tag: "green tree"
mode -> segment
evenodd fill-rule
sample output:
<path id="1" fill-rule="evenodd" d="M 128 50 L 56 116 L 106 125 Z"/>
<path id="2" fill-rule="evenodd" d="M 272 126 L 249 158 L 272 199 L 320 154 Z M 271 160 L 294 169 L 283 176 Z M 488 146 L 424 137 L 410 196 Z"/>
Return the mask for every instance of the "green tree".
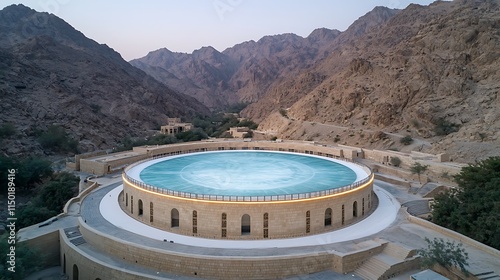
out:
<path id="1" fill-rule="evenodd" d="M 251 120 L 247 119 L 243 119 L 236 125 L 239 127 L 247 127 L 251 129 L 257 129 L 258 126 L 259 125 Z"/>
<path id="2" fill-rule="evenodd" d="M 79 178 L 70 173 L 62 172 L 55 175 L 52 180 L 43 185 L 40 191 L 39 196 L 43 203 L 49 210 L 56 211 L 60 213 L 64 206 L 67 201 L 73 197 L 78 194 L 78 188 Z"/>
<path id="3" fill-rule="evenodd" d="M 435 197 L 432 213 L 432 221 L 435 223 L 468 236 L 478 241 L 500 250 L 500 157 L 492 157 L 480 162 L 462 168 L 461 172 L 453 177 L 458 187 Z"/>
<path id="4" fill-rule="evenodd" d="M 427 170 L 429 166 L 427 165 L 423 165 L 418 162 L 415 162 L 410 168 L 410 170 L 412 174 L 416 174 L 418 175 L 419 183 L 421 183 L 420 175 Z"/>
<path id="5" fill-rule="evenodd" d="M 15 179 L 16 189 L 19 191 L 28 191 L 34 188 L 36 184 L 41 183 L 44 179 L 48 178 L 52 175 L 51 162 L 37 157 L 20 159 L 0 156 L 0 186 L 7 186 L 8 181 L 8 170 L 14 169 L 16 174 Z M 0 188 L 0 193 L 6 193 L 7 188 Z"/>
<path id="6" fill-rule="evenodd" d="M 39 270 L 43 267 L 43 259 L 38 251 L 28 246 L 24 243 L 18 243 L 16 240 L 15 249 L 15 253 L 16 257 L 15 262 L 15 273 L 8 270 L 10 266 L 8 262 L 10 257 L 6 255 L 10 253 L 10 246 L 14 245 L 8 243 L 8 234 L 4 234 L 0 236 L 0 269 L 2 272 L 0 279 L 24 279 L 30 274 Z"/>
<path id="7" fill-rule="evenodd" d="M 45 221 L 59 214 L 58 211 L 49 210 L 46 206 L 42 206 L 43 203 L 39 202 L 31 202 L 19 208 L 16 213 L 18 223 L 17 224 L 18 228 L 22 228 Z M 39 198 L 34 199 L 39 201 Z"/>
<path id="8" fill-rule="evenodd" d="M 425 240 L 428 244 L 426 249 L 421 249 L 416 252 L 421 256 L 421 263 L 422 267 L 427 268 L 431 268 L 437 264 L 449 270 L 450 268 L 455 267 L 460 268 L 464 273 L 468 273 L 466 266 L 468 266 L 468 254 L 462 246 L 462 244 L 455 244 L 455 242 L 446 241 L 441 238 L 434 238 L 432 241 L 426 237 Z"/>
<path id="9" fill-rule="evenodd" d="M 62 210 L 66 202 L 73 197 L 78 194 L 78 186 L 79 178 L 67 172 L 63 172 L 53 175 L 51 178 L 38 188 L 38 193 L 30 202 L 17 210 L 18 225 L 20 228 L 32 225 L 46 220 L 62 212 Z"/>
<path id="10" fill-rule="evenodd" d="M 176 134 L 175 137 L 179 140 L 184 142 L 197 141 L 208 138 L 208 135 L 200 128 L 194 128 L 194 129 Z"/>

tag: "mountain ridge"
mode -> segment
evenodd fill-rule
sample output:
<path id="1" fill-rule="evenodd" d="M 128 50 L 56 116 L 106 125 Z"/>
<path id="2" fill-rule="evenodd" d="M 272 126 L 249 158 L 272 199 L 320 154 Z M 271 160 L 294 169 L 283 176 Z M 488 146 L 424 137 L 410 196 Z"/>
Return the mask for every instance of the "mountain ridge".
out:
<path id="1" fill-rule="evenodd" d="M 62 126 L 73 140 L 79 141 L 81 152 L 118 147 L 120 141 L 127 137 L 143 137 L 148 129 L 153 129 L 166 122 L 168 117 L 192 117 L 198 114 L 209 114 L 208 109 L 193 98 L 177 93 L 128 63 L 115 51 L 88 38 L 61 19 L 48 13 L 40 13 L 22 5 L 12 5 L 0 11 L 0 93 L 2 98 L 0 122 L 15 124 L 16 136 L 3 140 L 2 153 L 9 155 L 16 155 L 47 152 L 38 144 L 36 134 L 54 124 Z"/>
<path id="2" fill-rule="evenodd" d="M 274 81 L 309 65 L 314 64 L 317 59 L 325 55 L 326 49 L 333 39 L 340 34 L 340 31 L 323 28 L 317 28 L 306 38 L 290 33 L 264 36 L 257 41 L 250 40 L 230 47 L 220 52 L 212 47 L 203 47 L 190 54 L 173 52 L 165 48 L 152 51 L 142 58 L 131 60 L 131 64 L 143 70 L 160 81 L 196 98 L 212 109 L 220 109 L 235 103 L 249 103 L 257 101 Z"/>
<path id="3" fill-rule="evenodd" d="M 326 78 L 319 84 L 309 83 L 312 90 L 295 90 L 291 86 L 279 87 L 279 92 L 287 92 L 289 96 L 301 97 L 292 104 L 279 102 L 270 90 L 259 101 L 249 106 L 243 111 L 243 115 L 261 122 L 259 129 L 274 131 L 281 137 L 328 141 L 335 139 L 343 144 L 354 143 L 367 146 L 376 145 L 372 137 L 382 130 L 390 133 L 428 139 L 429 145 L 421 146 L 420 150 L 436 153 L 447 152 L 456 160 L 469 162 L 500 154 L 499 132 L 500 128 L 498 107 L 500 107 L 498 96 L 499 78 L 500 55 L 498 51 L 500 36 L 498 29 L 500 10 L 498 3 L 491 1 L 456 1 L 452 2 L 436 2 L 428 6 L 412 5 L 393 16 L 384 24 L 353 41 L 340 44 L 332 53 L 311 71 L 323 74 Z M 337 125 L 345 128 L 312 133 L 314 129 L 305 126 L 310 122 Z M 397 139 L 387 140 L 381 148 L 405 149 Z M 287 109 L 287 117 L 279 118 L 278 108 Z M 293 79 L 289 79 L 285 83 L 293 83 Z"/>

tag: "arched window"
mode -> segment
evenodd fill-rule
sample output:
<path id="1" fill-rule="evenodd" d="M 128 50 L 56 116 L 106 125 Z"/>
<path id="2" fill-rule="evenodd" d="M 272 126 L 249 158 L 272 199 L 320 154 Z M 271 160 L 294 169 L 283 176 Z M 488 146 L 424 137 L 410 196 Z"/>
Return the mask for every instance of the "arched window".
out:
<path id="1" fill-rule="evenodd" d="M 79 278 L 79 274 L 78 267 L 75 263 L 73 266 L 73 280 L 78 280 Z"/>
<path id="2" fill-rule="evenodd" d="M 358 212 L 357 209 L 357 201 L 354 201 L 353 204 L 353 217 L 357 217 Z"/>
<path id="3" fill-rule="evenodd" d="M 153 202 L 150 202 L 150 223 L 153 223 L 153 212 L 154 214 L 153 209 Z"/>
<path id="4" fill-rule="evenodd" d="M 307 211 L 306 214 L 306 233 L 310 233 L 310 211 Z"/>
<path id="5" fill-rule="evenodd" d="M 138 202 L 138 215 L 141 216 L 143 215 L 143 203 L 141 199 L 139 199 Z"/>
<path id="6" fill-rule="evenodd" d="M 192 222 L 193 230 L 192 228 L 193 234 L 197 234 L 197 212 L 195 209 L 192 213 Z"/>
<path id="7" fill-rule="evenodd" d="M 227 236 L 227 215 L 226 213 L 222 213 L 221 230 L 221 237 L 224 238 Z"/>
<path id="8" fill-rule="evenodd" d="M 344 225 L 345 223 L 345 207 L 343 203 L 342 208 L 341 224 Z"/>
<path id="9" fill-rule="evenodd" d="M 177 227 L 179 227 L 179 211 L 177 209 L 173 208 L 171 211 L 171 226 L 172 228 Z"/>
<path id="10" fill-rule="evenodd" d="M 128 193 L 126 193 L 126 202 L 125 200 L 126 204 L 126 207 L 128 207 Z"/>
<path id="11" fill-rule="evenodd" d="M 268 229 L 269 221 L 268 223 L 269 217 L 268 213 L 264 213 L 263 218 L 263 236 L 264 238 L 268 238 Z"/>
<path id="12" fill-rule="evenodd" d="M 332 210 L 331 208 L 327 208 L 325 212 L 324 223 L 325 226 L 331 226 L 332 224 Z"/>
<path id="13" fill-rule="evenodd" d="M 241 219 L 241 234 L 244 235 L 249 235 L 251 230 L 250 223 L 250 217 L 248 214 L 244 214 Z"/>
<path id="14" fill-rule="evenodd" d="M 133 214 L 133 196 L 131 196 L 131 214 Z"/>

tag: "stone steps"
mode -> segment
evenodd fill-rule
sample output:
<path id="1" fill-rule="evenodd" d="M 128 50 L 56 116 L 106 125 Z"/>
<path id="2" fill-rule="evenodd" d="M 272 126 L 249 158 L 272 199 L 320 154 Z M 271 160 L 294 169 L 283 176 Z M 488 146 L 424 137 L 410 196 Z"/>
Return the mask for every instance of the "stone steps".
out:
<path id="1" fill-rule="evenodd" d="M 387 244 L 383 250 L 383 253 L 387 254 L 401 261 L 402 261 L 410 257 L 412 257 L 416 254 L 416 250 L 412 249 L 402 245 L 391 243 L 387 243 Z"/>
<path id="2" fill-rule="evenodd" d="M 364 279 L 374 280 L 377 279 L 381 279 L 382 276 L 395 265 L 404 262 L 408 258 L 412 258 L 415 254 L 415 250 L 404 246 L 389 242 L 385 246 L 381 253 L 377 254 L 366 261 L 357 269 L 353 272 Z"/>
<path id="3" fill-rule="evenodd" d="M 379 277 L 385 273 L 390 267 L 391 266 L 375 256 L 369 259 L 364 263 L 359 268 L 355 270 L 355 273 L 364 279 L 373 280 L 379 279 Z"/>

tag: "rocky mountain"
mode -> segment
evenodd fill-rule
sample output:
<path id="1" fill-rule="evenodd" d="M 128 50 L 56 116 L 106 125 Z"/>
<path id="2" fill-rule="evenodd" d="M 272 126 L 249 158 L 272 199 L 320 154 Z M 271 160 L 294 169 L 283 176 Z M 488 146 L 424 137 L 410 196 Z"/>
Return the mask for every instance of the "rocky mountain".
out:
<path id="1" fill-rule="evenodd" d="M 498 96 L 500 85 L 500 6 L 498 1 L 461 0 L 457 1 L 438 1 L 428 6 L 412 5 L 394 14 L 382 8 L 378 8 L 368 15 L 360 19 L 335 39 L 329 55 L 313 67 L 303 70 L 299 76 L 290 77 L 271 87 L 259 101 L 245 108 L 243 115 L 261 122 L 260 129 L 281 137 L 328 141 L 363 146 L 381 145 L 386 148 L 401 148 L 398 139 L 406 134 L 418 139 L 419 150 L 435 152 L 449 152 L 454 160 L 470 161 L 500 154 L 500 100 Z M 378 18 L 377 24 L 369 24 Z"/>
<path id="2" fill-rule="evenodd" d="M 128 136 L 142 136 L 150 129 L 157 128 L 166 121 L 166 117 L 191 117 L 198 114 L 209 114 L 208 109 L 193 98 L 172 90 L 123 60 L 117 52 L 86 37 L 61 19 L 51 14 L 38 12 L 22 5 L 13 5 L 0 10 L 0 121 L 2 125 L 9 123 L 15 126 L 16 135 L 2 140 L 2 153 L 13 155 L 43 152 L 36 140 L 36 133 L 45 130 L 51 125 L 60 125 L 69 133 L 70 137 L 78 141 L 81 151 L 115 147 L 119 141 Z"/>
<path id="3" fill-rule="evenodd" d="M 145 57 L 129 61 L 132 65 L 136 66 L 165 84 L 179 91 L 194 97 L 212 109 L 219 109 L 231 104 L 257 102 L 272 84 L 316 63 L 320 59 L 326 57 L 333 41 L 341 32 L 322 28 L 314 31 L 305 39 L 294 34 L 284 34 L 264 37 L 256 42 L 250 41 L 239 44 L 220 52 L 211 47 L 204 47 L 189 54 L 172 52 L 167 49 L 162 49 L 151 52 Z"/>

